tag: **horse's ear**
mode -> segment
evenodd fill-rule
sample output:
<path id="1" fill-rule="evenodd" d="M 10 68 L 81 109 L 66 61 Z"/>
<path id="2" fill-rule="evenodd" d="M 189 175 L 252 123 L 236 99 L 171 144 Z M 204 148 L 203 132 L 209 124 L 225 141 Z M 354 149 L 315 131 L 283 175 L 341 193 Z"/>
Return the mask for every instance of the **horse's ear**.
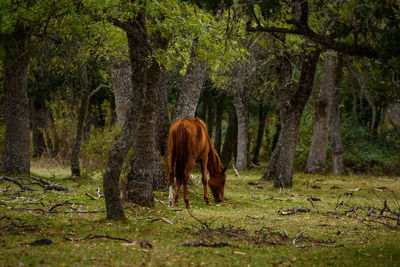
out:
<path id="1" fill-rule="evenodd" d="M 223 174 L 226 172 L 227 168 L 225 166 L 222 171 L 222 175 Z"/>

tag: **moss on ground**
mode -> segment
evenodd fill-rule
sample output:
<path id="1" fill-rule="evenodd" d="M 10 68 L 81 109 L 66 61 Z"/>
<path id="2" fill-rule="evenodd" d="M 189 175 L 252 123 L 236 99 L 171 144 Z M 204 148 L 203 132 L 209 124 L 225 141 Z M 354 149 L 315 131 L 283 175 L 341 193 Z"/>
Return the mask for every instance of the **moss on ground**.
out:
<path id="1" fill-rule="evenodd" d="M 189 189 L 192 207 L 190 215 L 185 208 L 181 193 L 179 206 L 171 209 L 164 204 L 169 196 L 167 191 L 156 192 L 157 201 L 154 208 L 145 208 L 125 203 L 127 221 L 115 222 L 105 220 L 104 199 L 92 200 L 86 193 L 96 196 L 96 188 L 101 188 L 100 175 L 90 179 L 72 180 L 67 178 L 68 171 L 61 167 L 34 162 L 33 173 L 46 179 L 57 182 L 74 190 L 70 192 L 47 191 L 19 192 L 19 188 L 6 182 L 0 183 L 0 266 L 23 266 L 74 266 L 102 266 L 106 265 L 125 266 L 270 266 L 278 265 L 313 266 L 337 265 L 378 266 L 398 266 L 400 259 L 400 226 L 394 221 L 379 218 L 380 211 L 384 206 L 384 199 L 392 212 L 400 212 L 400 179 L 391 177 L 376 177 L 352 175 L 344 176 L 295 174 L 293 188 L 281 190 L 273 188 L 271 183 L 257 184 L 262 170 L 243 171 L 238 178 L 229 170 L 226 191 L 227 201 L 209 206 L 204 203 L 199 173 L 194 173 L 193 182 Z M 142 242 L 146 241 L 152 244 L 152 248 L 122 241 L 103 238 L 69 241 L 64 238 L 84 238 L 90 234 L 105 235 Z M 280 215 L 277 211 L 286 211 L 300 206 L 311 211 L 298 212 L 293 215 Z M 200 241 L 204 244 L 215 245 L 227 243 L 227 247 L 202 247 L 184 246 L 185 243 L 196 244 Z M 53 241 L 50 245 L 31 246 L 32 241 L 45 238 Z M 85 211 L 101 211 L 97 213 L 84 213 L 70 212 L 72 203 L 76 204 L 72 208 Z M 53 205 L 65 202 L 52 210 L 57 213 L 47 212 Z M 308 200 L 311 196 L 321 201 L 313 201 L 315 209 Z M 25 208 L 38 210 L 22 210 L 14 208 Z M 386 209 L 384 216 L 392 215 Z M 343 201 L 334 214 L 334 210 Z"/>

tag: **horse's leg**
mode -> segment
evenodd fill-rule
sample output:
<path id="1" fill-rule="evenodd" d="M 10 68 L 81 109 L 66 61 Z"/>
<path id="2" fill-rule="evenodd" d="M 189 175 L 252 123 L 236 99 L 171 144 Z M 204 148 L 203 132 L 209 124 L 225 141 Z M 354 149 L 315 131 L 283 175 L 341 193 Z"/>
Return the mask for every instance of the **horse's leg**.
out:
<path id="1" fill-rule="evenodd" d="M 186 204 L 186 208 L 191 208 L 190 201 L 189 203 L 188 186 L 188 182 L 190 175 L 191 171 L 195 164 L 195 160 L 193 159 L 189 159 L 185 170 L 185 177 L 183 182 L 184 190 L 184 200 Z"/>
<path id="2" fill-rule="evenodd" d="M 177 180 L 177 184 L 175 193 L 174 198 L 174 204 L 175 206 L 178 205 L 178 198 L 181 185 L 181 181 L 178 181 L 178 178 Z"/>
<path id="3" fill-rule="evenodd" d="M 207 205 L 211 205 L 211 202 L 209 200 L 207 190 L 207 181 L 206 170 L 208 158 L 207 155 L 206 155 L 201 161 L 202 181 L 204 194 L 203 193 L 204 199 Z"/>
<path id="4" fill-rule="evenodd" d="M 174 199 L 173 192 L 173 188 L 174 180 L 175 172 L 174 174 L 175 166 L 175 155 L 172 154 L 174 153 L 170 153 L 169 160 L 169 175 L 168 180 L 169 178 L 169 206 L 172 207 L 173 205 L 173 197 Z"/>

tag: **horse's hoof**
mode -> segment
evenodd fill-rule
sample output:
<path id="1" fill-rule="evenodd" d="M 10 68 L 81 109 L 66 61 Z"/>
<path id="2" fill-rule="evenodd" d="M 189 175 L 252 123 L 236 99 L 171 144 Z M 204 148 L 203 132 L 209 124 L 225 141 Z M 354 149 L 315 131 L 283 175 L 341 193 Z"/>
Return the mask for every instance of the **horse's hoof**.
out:
<path id="1" fill-rule="evenodd" d="M 205 203 L 209 206 L 212 206 L 212 203 L 209 201 L 208 201 Z"/>
<path id="2" fill-rule="evenodd" d="M 191 209 L 192 208 L 191 205 L 187 205 L 186 207 L 187 209 Z"/>

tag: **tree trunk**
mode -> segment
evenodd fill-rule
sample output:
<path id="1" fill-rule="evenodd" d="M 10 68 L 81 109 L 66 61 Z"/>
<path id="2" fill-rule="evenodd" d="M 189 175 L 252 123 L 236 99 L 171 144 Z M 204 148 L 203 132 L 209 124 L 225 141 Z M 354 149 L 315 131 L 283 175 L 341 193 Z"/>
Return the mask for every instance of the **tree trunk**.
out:
<path id="1" fill-rule="evenodd" d="M 332 156 L 332 174 L 345 174 L 346 172 L 344 166 L 343 152 L 341 140 L 341 122 L 339 106 L 339 102 L 340 84 L 342 76 L 343 56 L 344 55 L 338 54 L 335 65 L 335 87 L 333 93 L 331 94 L 332 98 L 331 102 L 332 104 L 331 108 L 330 121 L 330 136 Z"/>
<path id="2" fill-rule="evenodd" d="M 30 36 L 25 31 L 22 25 L 17 25 L 15 30 L 12 34 L 3 40 L 5 55 L 4 62 L 4 81 L 5 113 L 5 123 L 6 127 L 5 140 L 5 146 L 3 156 L 2 172 L 9 173 L 30 173 L 30 138 L 29 115 L 29 103 L 27 93 L 27 72 L 30 58 L 29 49 Z"/>
<path id="3" fill-rule="evenodd" d="M 80 77 L 81 97 L 80 106 L 78 115 L 77 120 L 76 136 L 73 144 L 71 156 L 71 173 L 73 177 L 80 177 L 79 154 L 82 141 L 82 134 L 84 129 L 84 125 L 88 109 L 89 103 L 89 81 L 88 76 L 87 65 L 83 65 L 80 69 Z"/>
<path id="4" fill-rule="evenodd" d="M 216 120 L 215 124 L 216 134 L 215 139 L 214 146 L 218 154 L 220 155 L 221 151 L 222 139 L 222 122 L 224 106 L 225 99 L 226 95 L 225 92 L 221 92 L 217 99 L 216 116 Z"/>
<path id="5" fill-rule="evenodd" d="M 32 131 L 33 153 L 33 157 L 41 157 L 46 150 L 46 147 L 44 135 L 47 129 L 47 111 L 43 97 L 41 95 L 40 99 L 36 99 L 32 101 Z"/>
<path id="6" fill-rule="evenodd" d="M 125 29 L 125 25 L 121 25 L 127 34 L 131 67 L 132 71 L 131 79 L 133 88 L 136 89 L 132 93 L 131 103 L 136 103 L 136 105 L 130 105 L 128 109 L 127 116 L 120 136 L 109 151 L 108 161 L 103 176 L 103 187 L 104 191 L 107 215 L 108 219 L 116 220 L 125 218 L 120 193 L 119 180 L 124 160 L 135 138 L 136 132 L 134 131 L 138 128 L 145 101 L 147 65 L 148 53 L 148 49 L 145 19 L 145 14 L 142 8 L 138 14 L 135 20 L 126 22 L 129 29 Z"/>
<path id="7" fill-rule="evenodd" d="M 376 127 L 377 110 L 376 106 L 368 92 L 366 88 L 363 88 L 363 91 L 365 98 L 367 101 L 371 109 L 371 118 L 369 136 L 369 141 L 371 144 L 374 138 L 374 135 Z"/>
<path id="8" fill-rule="evenodd" d="M 157 146 L 161 156 L 165 156 L 167 153 L 168 138 L 170 122 L 169 121 L 168 108 L 167 85 L 167 73 L 165 69 L 163 69 L 160 78 L 159 85 L 156 91 L 156 99 L 155 97 L 156 102 L 155 106 L 156 110 L 156 140 Z"/>
<path id="9" fill-rule="evenodd" d="M 277 87 L 279 90 L 280 114 L 282 129 L 278 143 L 272 155 L 262 178 L 262 180 L 274 179 L 274 187 L 292 187 L 292 173 L 295 150 L 297 143 L 300 122 L 303 111 L 312 90 L 315 71 L 317 65 L 320 52 L 319 50 L 314 50 L 304 56 L 301 68 L 301 72 L 299 82 L 296 91 L 292 78 L 292 67 L 290 61 L 285 57 L 281 57 L 277 67 L 278 81 Z"/>
<path id="10" fill-rule="evenodd" d="M 195 41 L 191 55 L 190 62 L 187 67 L 187 70 L 181 88 L 182 88 L 178 100 L 172 113 L 172 122 L 185 117 L 194 118 L 202 87 L 206 71 L 207 66 L 207 62 L 198 59 L 194 51 L 197 46 L 198 41 Z"/>
<path id="11" fill-rule="evenodd" d="M 198 116 L 204 121 L 206 121 L 207 117 L 208 102 L 203 96 L 202 102 L 200 108 L 200 110 L 198 112 Z"/>
<path id="12" fill-rule="evenodd" d="M 126 119 L 127 113 L 130 105 L 132 105 L 131 98 L 132 100 L 132 79 L 131 81 L 132 71 L 130 61 L 119 59 L 112 60 L 110 65 L 112 82 L 113 86 L 116 112 L 118 124 L 122 128 Z"/>
<path id="13" fill-rule="evenodd" d="M 163 71 L 157 62 L 154 58 L 149 66 L 148 62 L 145 66 L 145 90 L 143 97 L 145 101 L 141 113 L 142 113 L 138 128 L 139 130 L 134 140 L 134 148 L 133 155 L 128 173 L 126 179 L 126 185 L 124 195 L 127 200 L 142 206 L 152 207 L 154 203 L 154 198 L 153 194 L 154 184 L 158 187 L 166 186 L 166 173 L 162 165 L 160 155 L 156 148 L 156 136 L 155 131 L 156 113 L 155 100 L 157 96 L 157 92 Z M 164 40 L 159 32 L 154 32 L 152 36 L 152 47 L 148 46 L 148 53 L 151 58 L 152 48 L 156 48 L 167 49 L 163 46 Z M 138 44 L 129 43 L 130 47 Z M 132 51 L 137 47 L 131 47 Z"/>
<path id="14" fill-rule="evenodd" d="M 228 127 L 225 136 L 224 142 L 221 154 L 221 161 L 223 165 L 224 166 L 228 166 L 230 163 L 232 158 L 232 154 L 236 159 L 237 138 L 237 130 L 238 130 L 236 113 L 232 110 L 229 112 Z"/>
<path id="15" fill-rule="evenodd" d="M 206 121 L 208 134 L 210 138 L 211 140 L 213 136 L 214 123 L 215 117 L 215 111 L 213 97 L 211 94 L 208 102 L 207 119 Z"/>
<path id="16" fill-rule="evenodd" d="M 249 118 L 248 103 L 252 86 L 252 77 L 247 77 L 247 82 L 245 86 L 245 82 L 241 83 L 239 82 L 240 85 L 237 87 L 234 96 L 234 101 L 235 105 L 238 124 L 237 149 L 236 162 L 235 164 L 237 169 L 240 170 L 247 169 L 247 165 L 249 156 L 249 133 L 248 124 Z M 242 79 L 246 79 L 243 74 Z"/>
<path id="17" fill-rule="evenodd" d="M 315 105 L 314 122 L 314 128 L 311 147 L 306 167 L 306 173 L 326 173 L 326 160 L 329 130 L 329 112 L 331 107 L 330 98 L 335 86 L 335 58 L 331 55 L 327 55 L 323 67 L 320 87 L 319 98 Z"/>
<path id="18" fill-rule="evenodd" d="M 281 126 L 280 117 L 278 114 L 278 119 L 276 125 L 276 127 L 272 142 L 271 147 L 271 151 L 274 151 L 278 143 L 279 138 L 281 131 Z"/>
<path id="19" fill-rule="evenodd" d="M 134 142 L 134 151 L 129 170 L 127 174 L 126 188 L 124 193 L 127 200 L 142 206 L 152 207 L 154 203 L 153 190 L 153 177 L 154 171 L 153 169 L 156 164 L 156 159 L 155 124 L 155 117 L 154 106 L 152 101 L 155 96 L 155 88 L 151 86 L 147 87 L 146 98 L 143 108 L 141 112 L 142 113 L 138 127 L 140 130 L 137 135 Z"/>
<path id="20" fill-rule="evenodd" d="M 264 107 L 263 103 L 260 103 L 259 106 L 259 122 L 257 136 L 256 145 L 254 149 L 252 162 L 255 164 L 258 164 L 259 162 L 259 154 L 262 143 L 263 135 L 264 137 L 264 132 L 266 124 L 267 113 L 264 109 Z"/>

